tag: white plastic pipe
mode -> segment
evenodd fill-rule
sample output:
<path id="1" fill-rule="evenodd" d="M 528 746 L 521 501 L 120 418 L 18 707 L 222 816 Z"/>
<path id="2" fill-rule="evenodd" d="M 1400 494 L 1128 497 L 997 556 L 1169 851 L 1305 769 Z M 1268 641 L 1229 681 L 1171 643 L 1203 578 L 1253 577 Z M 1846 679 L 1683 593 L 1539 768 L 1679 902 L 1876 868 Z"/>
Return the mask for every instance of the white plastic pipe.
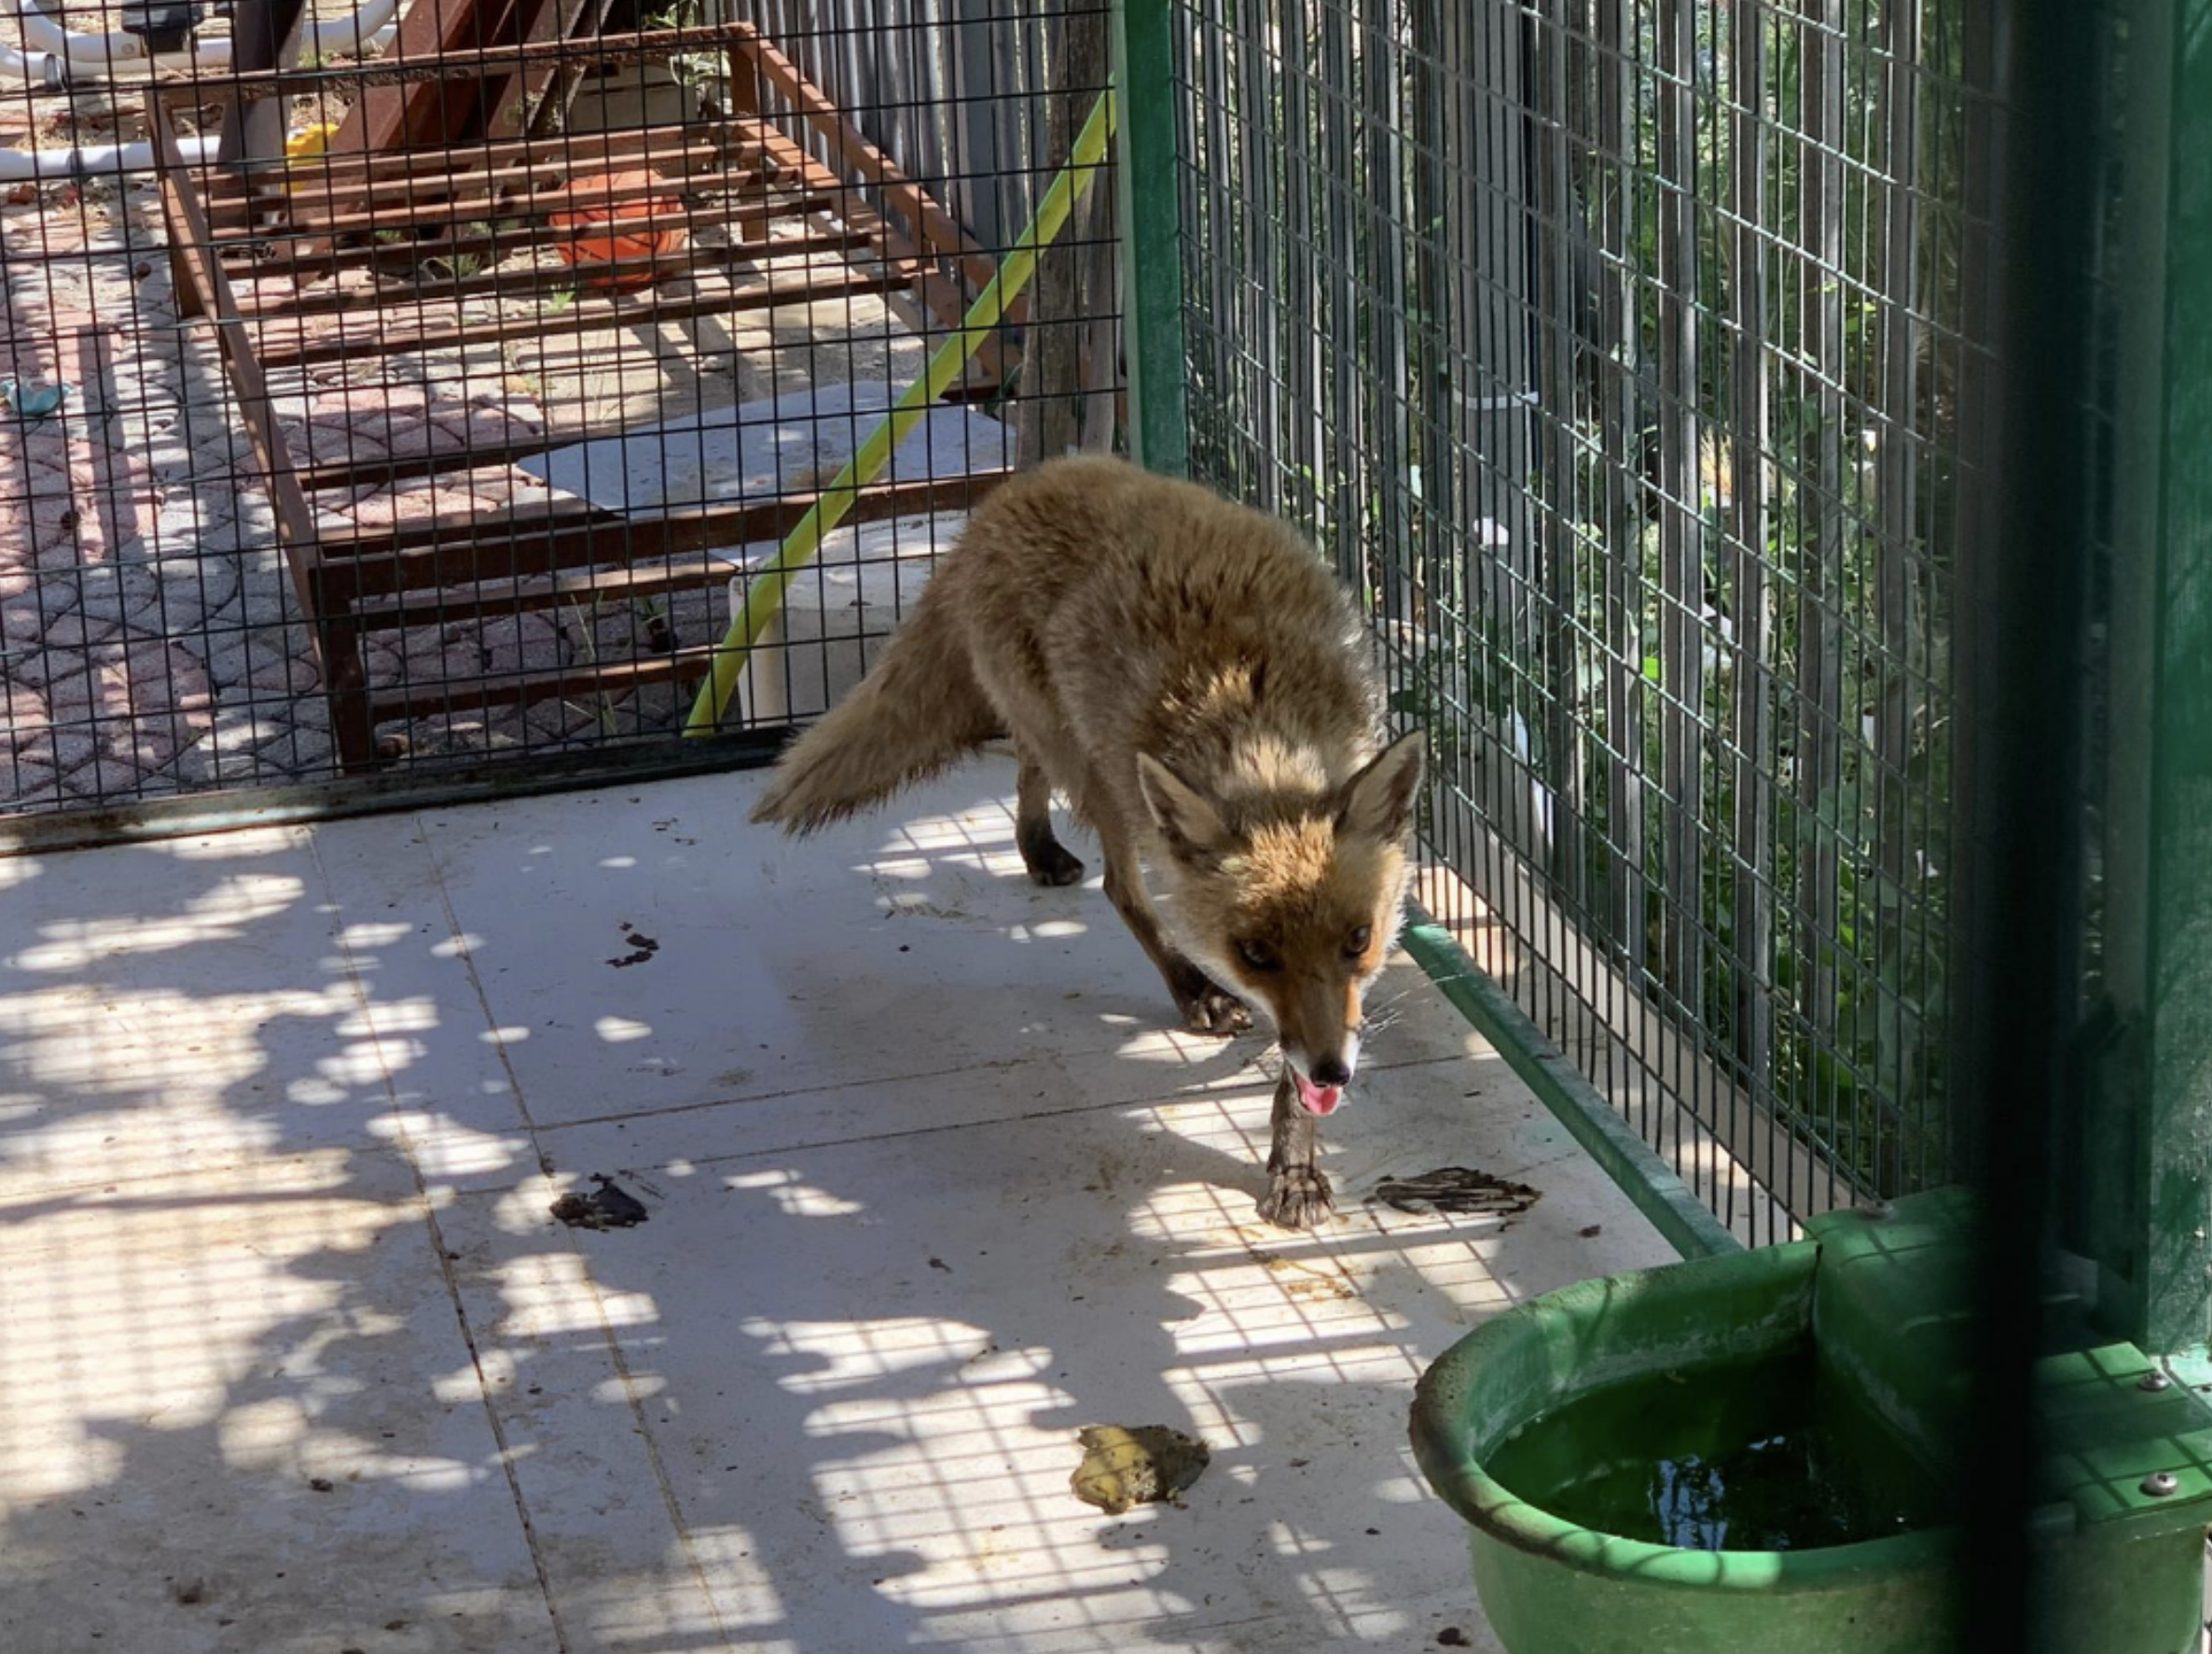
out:
<path id="1" fill-rule="evenodd" d="M 395 18 L 401 0 L 366 0 L 351 19 L 304 22 L 297 33 L 301 54 L 373 49 L 380 50 L 397 35 Z"/>
<path id="2" fill-rule="evenodd" d="M 144 43 L 138 36 L 125 33 L 100 34 L 71 33 L 38 7 L 37 0 L 9 0 L 9 7 L 20 20 L 26 44 L 33 48 L 69 60 L 75 65 L 92 70 L 104 65 L 146 58 Z"/>
<path id="3" fill-rule="evenodd" d="M 93 146 L 30 152 L 0 150 L 0 184 L 31 181 L 56 181 L 92 176 L 113 176 L 155 171 L 157 164 L 154 146 L 147 142 L 119 145 Z M 218 139 L 211 135 L 178 139 L 184 159 L 189 164 L 212 163 L 216 158 Z"/>
<path id="4" fill-rule="evenodd" d="M 26 54 L 0 45 L 0 74 L 5 74 L 11 84 L 19 75 L 37 89 L 61 89 L 70 84 L 70 66 L 65 60 L 42 51 Z"/>
<path id="5" fill-rule="evenodd" d="M 41 88 L 88 87 L 149 79 L 161 68 L 180 62 L 172 56 L 156 59 L 140 58 L 111 63 L 38 49 L 26 52 L 0 47 L 0 73 L 5 73 L 12 85 L 17 75 Z"/>
<path id="6" fill-rule="evenodd" d="M 82 77 L 141 77 L 163 66 L 212 68 L 226 66 L 232 61 L 233 41 L 224 36 L 195 42 L 191 51 L 148 57 L 141 37 L 126 33 L 83 34 L 67 31 L 34 0 L 6 0 L 34 51 L 61 59 Z M 400 0 L 366 0 L 353 17 L 303 24 L 297 34 L 299 51 L 320 53 L 337 50 L 381 50 L 396 34 L 395 16 Z"/>

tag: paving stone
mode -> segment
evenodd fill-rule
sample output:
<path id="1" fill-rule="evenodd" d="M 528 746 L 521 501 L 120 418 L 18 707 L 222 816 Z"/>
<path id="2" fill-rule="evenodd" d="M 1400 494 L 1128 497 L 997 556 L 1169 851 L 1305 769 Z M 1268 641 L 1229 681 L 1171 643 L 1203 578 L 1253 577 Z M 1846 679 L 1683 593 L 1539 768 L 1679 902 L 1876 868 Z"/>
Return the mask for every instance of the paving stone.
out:
<path id="1" fill-rule="evenodd" d="M 0 800 L 14 805 L 28 805 L 60 796 L 56 773 L 50 765 L 27 753 L 11 752 L 0 748 Z"/>

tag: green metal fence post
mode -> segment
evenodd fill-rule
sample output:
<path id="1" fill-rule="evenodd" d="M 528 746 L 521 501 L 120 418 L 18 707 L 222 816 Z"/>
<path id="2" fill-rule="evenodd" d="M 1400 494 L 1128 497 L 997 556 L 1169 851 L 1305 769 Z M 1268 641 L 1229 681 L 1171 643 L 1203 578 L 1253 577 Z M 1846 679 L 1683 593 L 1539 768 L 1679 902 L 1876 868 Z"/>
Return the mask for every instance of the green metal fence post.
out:
<path id="1" fill-rule="evenodd" d="M 2141 136 L 2130 148 L 2128 186 L 2145 214 L 2124 266 L 2140 287 L 2122 296 L 2122 313 L 2137 320 L 2123 344 L 2113 583 L 2111 748 L 2105 978 L 2114 1032 L 2096 1100 L 2099 1148 L 2122 1164 L 2103 1169 L 2108 1212 L 2084 1216 L 2104 1272 L 2102 1300 L 2116 1330 L 2153 1353 L 2203 1358 L 2212 1321 L 2212 5 L 2205 0 L 2145 0 L 2130 42 L 2145 67 L 2139 85 L 2161 95 L 2139 98 L 2129 113 Z"/>
<path id="2" fill-rule="evenodd" d="M 1179 476 L 1188 475 L 1189 449 L 1182 322 L 1182 256 L 1177 171 L 1172 0 L 1113 0 L 1115 82 L 1119 100 L 1117 201 L 1123 272 L 1123 302 L 1131 446 L 1137 462 L 1156 473 Z"/>

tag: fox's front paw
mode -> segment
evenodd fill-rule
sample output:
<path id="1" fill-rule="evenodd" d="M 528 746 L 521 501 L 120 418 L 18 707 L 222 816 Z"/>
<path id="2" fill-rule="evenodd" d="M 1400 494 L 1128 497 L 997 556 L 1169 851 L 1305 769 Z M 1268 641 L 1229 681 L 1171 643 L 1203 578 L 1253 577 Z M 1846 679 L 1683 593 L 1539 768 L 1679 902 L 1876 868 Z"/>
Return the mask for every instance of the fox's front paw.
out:
<path id="1" fill-rule="evenodd" d="M 1066 887 L 1081 882 L 1085 871 L 1085 863 L 1047 834 L 1032 839 L 1023 839 L 1019 846 L 1026 867 L 1034 882 L 1044 887 Z"/>
<path id="2" fill-rule="evenodd" d="M 1241 1033 L 1251 1028 L 1250 1009 L 1240 999 L 1209 983 L 1198 993 L 1184 1000 L 1182 1007 L 1188 1027 L 1194 1031 L 1226 1036 Z"/>
<path id="3" fill-rule="evenodd" d="M 1177 956 L 1168 960 L 1165 968 L 1167 983 L 1188 1028 L 1197 1032 L 1224 1036 L 1244 1032 L 1252 1026 L 1250 1011 L 1241 1000 L 1219 987 L 1204 972 L 1186 958 Z"/>
<path id="4" fill-rule="evenodd" d="M 1269 1192 L 1259 1202 L 1259 1214 L 1269 1222 L 1289 1230 L 1316 1229 L 1334 1216 L 1332 1184 L 1316 1165 L 1279 1168 L 1271 1172 Z"/>

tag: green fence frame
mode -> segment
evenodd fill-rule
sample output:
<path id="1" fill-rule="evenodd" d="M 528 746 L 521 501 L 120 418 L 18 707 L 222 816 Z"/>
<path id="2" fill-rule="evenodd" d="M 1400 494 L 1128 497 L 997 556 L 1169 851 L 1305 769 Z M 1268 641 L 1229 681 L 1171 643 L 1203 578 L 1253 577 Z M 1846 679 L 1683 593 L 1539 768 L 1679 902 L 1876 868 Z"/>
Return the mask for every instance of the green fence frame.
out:
<path id="1" fill-rule="evenodd" d="M 1135 450 L 1148 466 L 1195 476 L 1304 524 L 1363 598 L 1384 649 L 1393 710 L 1437 737 L 1425 839 L 1436 870 L 1422 894 L 1442 928 L 1481 955 L 1520 1012 L 1674 1176 L 1743 1242 L 1764 1242 L 1828 1206 L 1943 1181 L 1956 1174 L 1944 1091 L 1947 695 L 1942 651 L 1953 546 L 1970 509 L 1955 433 L 1976 351 L 1950 190 L 1985 118 L 1964 79 L 1978 43 L 1944 9 L 1859 0 L 1562 0 L 1541 7 L 1408 0 L 1122 0 L 1127 325 Z"/>
<path id="2" fill-rule="evenodd" d="M 2094 1086 L 2087 1176 L 2061 1214 L 2078 1248 L 2096 1260 L 2115 1326 L 2145 1347 L 2180 1357 L 2192 1382 L 2212 1383 L 2205 1341 L 2212 1325 L 2212 7 L 2204 0 L 2145 0 L 2131 9 L 2133 63 L 2123 144 L 2134 211 L 2115 242 L 2124 289 L 2113 448 L 2116 463 L 2100 1021 L 2084 1080 Z"/>
<path id="3" fill-rule="evenodd" d="M 1953 609 L 1964 548 L 2004 517 L 1999 215 L 2001 7 L 1867 0 L 1120 0 L 1126 321 L 1134 448 L 1152 468 L 1197 476 L 1304 523 L 1364 599 L 1388 658 L 1394 710 L 1436 731 L 1442 756 L 1424 834 L 1447 908 L 1408 932 L 1409 949 L 1685 1253 L 1779 1238 L 1815 1211 L 1971 1175 L 1950 1095 L 1959 1043 L 1954 803 Z M 2081 35 L 2101 43 L 2071 77 L 2121 133 L 2109 178 L 2089 348 L 2118 365 L 2094 393 L 2118 474 L 2080 479 L 2096 593 L 2078 618 L 2098 635 L 2083 773 L 2098 806 L 2080 890 L 2083 992 L 2057 1238 L 2101 1271 L 2106 1318 L 2150 1349 L 2203 1355 L 2212 1287 L 2212 8 L 2202 0 L 2115 0 Z M 1504 939 L 1474 968 L 1472 935 Z"/>
<path id="4" fill-rule="evenodd" d="M 1162 476 L 1186 476 L 1189 469 L 1182 287 L 1182 252 L 1177 178 L 1178 149 L 1174 102 L 1167 95 L 1174 76 L 1175 49 L 1170 0 L 1116 0 L 1113 28 L 1115 85 L 1141 90 L 1124 100 L 1124 117 L 1117 129 L 1119 175 L 1129 182 L 1116 195 L 1125 263 L 1126 376 L 1132 458 Z"/>

